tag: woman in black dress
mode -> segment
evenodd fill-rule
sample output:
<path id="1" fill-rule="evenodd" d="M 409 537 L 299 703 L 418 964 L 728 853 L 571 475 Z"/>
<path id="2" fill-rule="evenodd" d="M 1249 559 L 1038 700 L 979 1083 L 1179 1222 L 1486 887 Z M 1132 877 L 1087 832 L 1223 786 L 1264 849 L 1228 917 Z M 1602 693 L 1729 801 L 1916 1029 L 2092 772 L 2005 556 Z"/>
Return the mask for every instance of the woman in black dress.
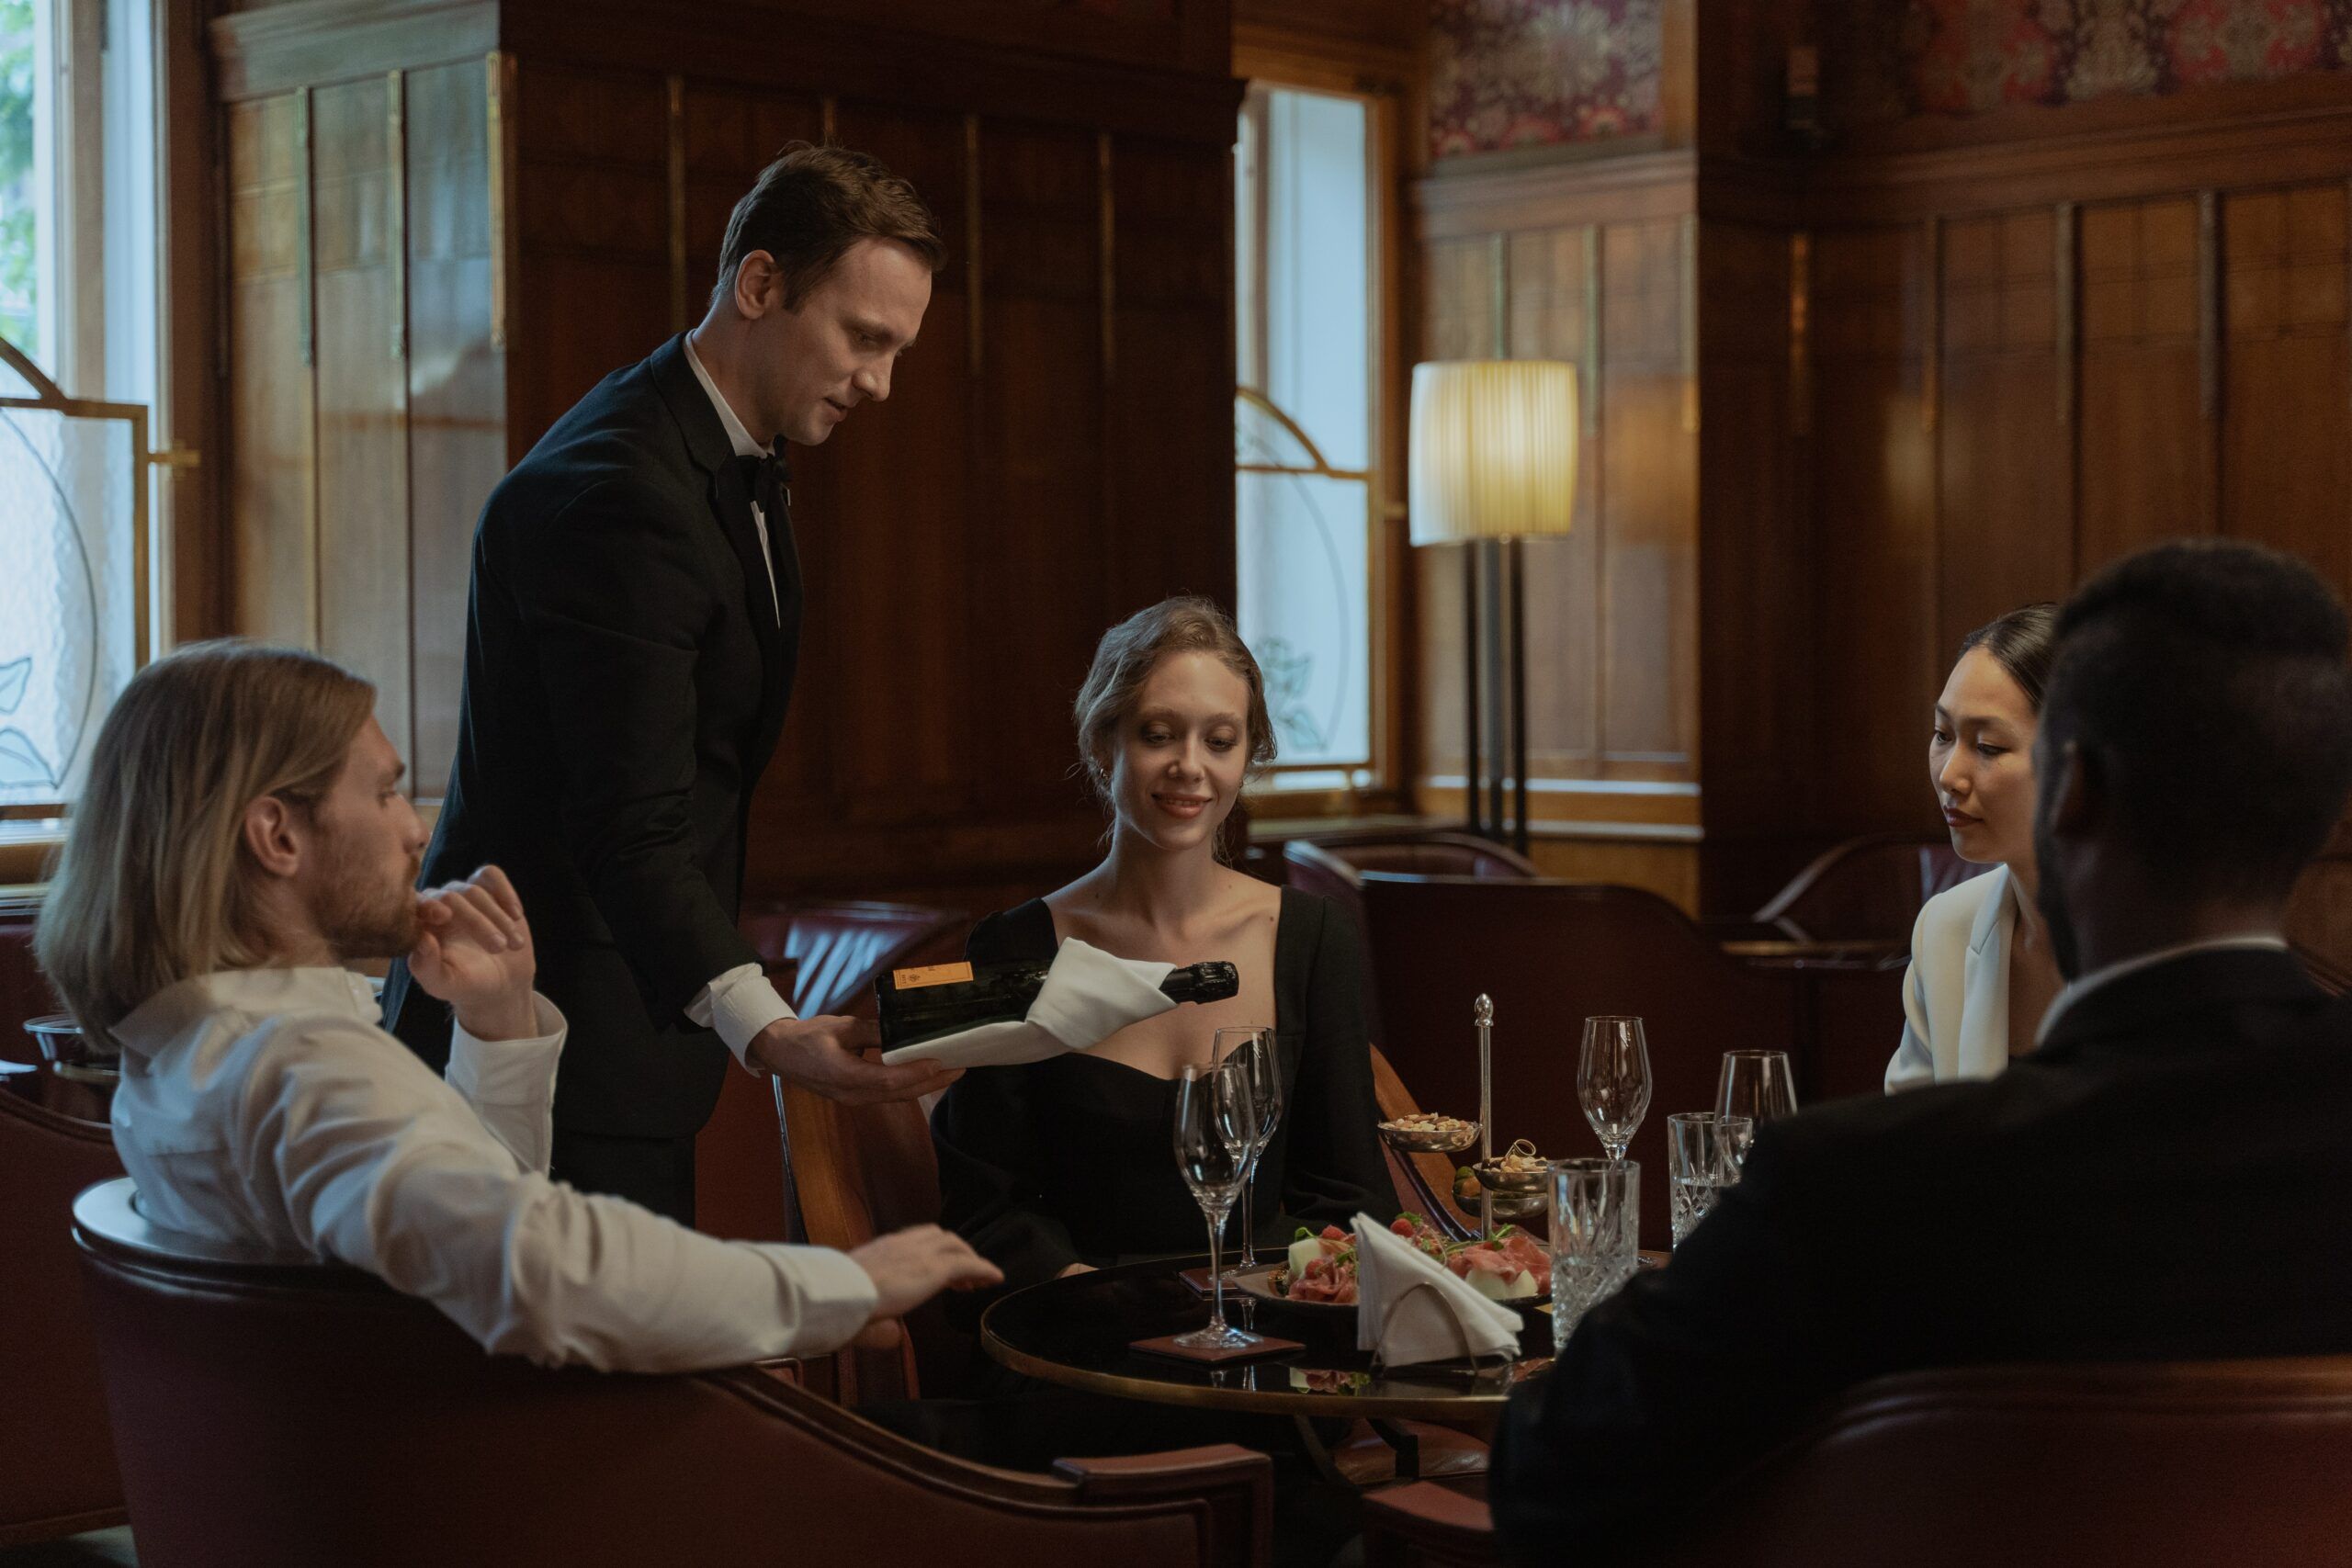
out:
<path id="1" fill-rule="evenodd" d="M 1097 868 L 1060 890 L 982 920 L 967 944 L 974 962 L 1049 961 L 1060 940 L 1073 936 L 1123 957 L 1182 964 L 1227 959 L 1240 971 L 1239 994 L 1221 1003 L 1181 1007 L 1121 1031 L 1092 1049 L 1024 1066 L 971 1069 L 945 1093 L 933 1118 L 945 1223 L 1005 1271 L 1007 1290 L 1129 1258 L 1204 1251 L 1204 1220 L 1174 1164 L 1170 1138 L 1176 1077 L 1187 1063 L 1207 1063 L 1217 1027 L 1272 1026 L 1283 1076 L 1284 1113 L 1258 1168 L 1254 1218 L 1261 1248 L 1286 1243 L 1292 1224 L 1346 1225 L 1359 1210 L 1389 1219 L 1396 1205 L 1377 1137 L 1359 941 L 1344 911 L 1325 898 L 1272 887 L 1221 863 L 1219 832 L 1250 775 L 1272 760 L 1274 744 L 1258 665 L 1224 615 L 1205 601 L 1176 598 L 1137 614 L 1105 635 L 1076 705 L 1081 761 L 1113 817 L 1110 852 Z"/>

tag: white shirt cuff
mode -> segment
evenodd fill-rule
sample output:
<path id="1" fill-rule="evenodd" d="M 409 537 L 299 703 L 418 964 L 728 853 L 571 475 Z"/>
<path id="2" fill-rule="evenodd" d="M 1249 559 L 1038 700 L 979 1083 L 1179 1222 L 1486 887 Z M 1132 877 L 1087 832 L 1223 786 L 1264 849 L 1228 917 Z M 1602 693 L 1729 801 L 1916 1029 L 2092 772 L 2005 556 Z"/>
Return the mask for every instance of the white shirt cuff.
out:
<path id="1" fill-rule="evenodd" d="M 563 1014 L 546 997 L 533 992 L 536 1033 L 528 1037 L 483 1042 L 453 1021 L 450 1058 L 445 1077 L 451 1086 L 474 1105 L 526 1105 L 545 1103 L 552 1093 L 551 1083 L 569 1026 Z"/>
<path id="2" fill-rule="evenodd" d="M 759 1072 L 745 1057 L 750 1043 L 763 1030 L 778 1020 L 797 1018 L 756 963 L 739 966 L 716 976 L 684 1009 L 689 1021 L 699 1026 L 713 1028 L 746 1070 Z"/>
<path id="3" fill-rule="evenodd" d="M 769 1245 L 763 1247 L 778 1264 L 779 1289 L 797 1295 L 799 1308 L 792 1354 L 822 1355 L 845 1346 L 870 1322 L 879 1300 L 872 1277 L 846 1253 L 827 1247 Z"/>

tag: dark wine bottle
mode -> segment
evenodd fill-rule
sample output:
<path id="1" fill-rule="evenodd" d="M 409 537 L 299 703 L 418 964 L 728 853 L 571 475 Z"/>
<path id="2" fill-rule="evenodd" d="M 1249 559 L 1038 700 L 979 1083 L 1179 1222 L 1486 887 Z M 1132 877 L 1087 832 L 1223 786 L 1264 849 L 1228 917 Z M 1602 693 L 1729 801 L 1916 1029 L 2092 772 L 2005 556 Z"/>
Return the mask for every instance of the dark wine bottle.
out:
<path id="1" fill-rule="evenodd" d="M 876 979 L 881 1036 L 886 1048 L 910 1044 L 992 1022 L 1023 1020 L 1045 984 L 1051 964 L 1039 963 L 985 964 L 956 963 L 893 971 Z M 1238 989 L 1238 971 L 1232 963 L 1214 961 L 1173 968 L 1159 988 L 1174 1002 L 1209 1002 L 1234 997 Z"/>

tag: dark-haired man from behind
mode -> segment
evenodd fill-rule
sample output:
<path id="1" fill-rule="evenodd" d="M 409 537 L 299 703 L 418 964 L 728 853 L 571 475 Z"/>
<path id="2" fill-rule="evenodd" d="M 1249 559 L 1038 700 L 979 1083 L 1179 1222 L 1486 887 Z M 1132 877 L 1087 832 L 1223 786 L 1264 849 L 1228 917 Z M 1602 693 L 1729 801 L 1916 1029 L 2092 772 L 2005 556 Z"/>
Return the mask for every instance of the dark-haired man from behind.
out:
<path id="1" fill-rule="evenodd" d="M 2352 1012 L 2311 983 L 2280 936 L 2288 892 L 2338 818 L 2352 784 L 2352 682 L 2343 608 L 2305 567 L 2238 543 L 2162 545 L 2112 566 L 2065 604 L 2037 743 L 2039 894 L 2066 985 L 2046 1016 L 2037 1048 L 1997 1079 L 1832 1106 L 1764 1128 L 1745 1173 L 1659 1276 L 1637 1280 L 1580 1325 L 1554 1370 L 1518 1393 L 1498 1443 L 1492 1486 L 1497 1524 L 1526 1561 L 1623 1547 L 1762 1455 L 1843 1388 L 1893 1371 L 2002 1362 L 2175 1359 L 2352 1352 L 2352 1206 L 2342 1199 L 2342 1164 L 2352 1111 Z"/>
<path id="2" fill-rule="evenodd" d="M 803 606 L 783 444 L 820 445 L 857 409 L 888 400 L 898 358 L 916 339 L 945 249 L 921 198 L 872 158 L 842 148 L 794 145 L 771 164 L 731 213 L 708 312 L 696 327 L 607 378 L 555 423 L 489 499 L 474 540 L 458 747 L 424 874 L 430 886 L 492 861 L 509 872 L 538 939 L 541 988 L 572 1021 L 555 1103 L 554 1173 L 582 1190 L 623 1196 L 686 1224 L 695 1222 L 694 1145 L 734 1060 L 839 1100 L 906 1100 L 944 1089 L 953 1077 L 926 1063 L 888 1066 L 861 1055 L 879 1040 L 870 1021 L 793 1015 L 736 927 L 754 790 L 778 740 L 794 685 Z M 398 965 L 385 995 L 394 1031 L 431 1064 L 445 1059 L 448 1014 Z"/>

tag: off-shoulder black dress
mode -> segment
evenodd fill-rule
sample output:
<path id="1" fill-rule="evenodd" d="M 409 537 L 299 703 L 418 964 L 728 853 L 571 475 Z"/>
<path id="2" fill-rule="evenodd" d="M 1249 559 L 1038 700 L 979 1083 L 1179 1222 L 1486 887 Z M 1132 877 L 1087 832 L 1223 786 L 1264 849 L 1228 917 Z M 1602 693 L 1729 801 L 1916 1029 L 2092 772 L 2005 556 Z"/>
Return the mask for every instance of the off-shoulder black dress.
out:
<path id="1" fill-rule="evenodd" d="M 1102 1266 L 1135 1258 L 1205 1251 L 1205 1221 L 1175 1167 L 1171 1138 L 1175 1081 L 1083 1052 L 1038 1063 L 969 1070 L 940 1100 L 931 1124 L 939 1161 L 944 1222 L 1004 1270 L 1008 1290 L 1052 1278 L 1075 1260 Z M 1360 1209 L 1387 1220 L 1397 1207 L 1376 1133 L 1377 1114 L 1362 999 L 1363 964 L 1359 941 L 1346 912 L 1328 898 L 1284 889 L 1275 934 L 1273 1023 L 1284 1083 L 1284 1114 L 1260 1163 L 1255 1210 L 1261 1252 L 1287 1244 L 1292 1224 L 1346 1225 Z M 1048 962 L 1058 943 L 1050 908 L 1038 898 L 985 919 L 969 936 L 967 953 L 975 962 Z"/>

